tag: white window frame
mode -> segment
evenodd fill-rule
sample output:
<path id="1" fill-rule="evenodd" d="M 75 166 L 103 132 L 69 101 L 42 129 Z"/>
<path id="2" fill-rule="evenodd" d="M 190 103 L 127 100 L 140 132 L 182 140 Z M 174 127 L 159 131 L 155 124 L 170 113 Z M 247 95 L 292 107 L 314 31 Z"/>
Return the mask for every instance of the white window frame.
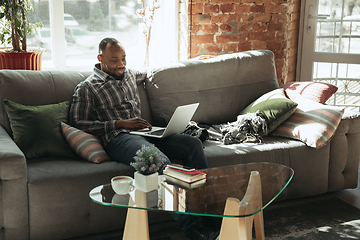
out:
<path id="1" fill-rule="evenodd" d="M 65 40 L 64 17 L 63 18 L 64 11 L 64 4 L 63 0 L 49 0 L 49 7 L 50 25 L 52 40 L 52 50 L 51 50 L 54 68 L 58 70 L 66 70 L 65 44 Z"/>
<path id="2" fill-rule="evenodd" d="M 305 0 L 301 2 L 301 11 L 299 31 L 299 38 L 298 53 L 297 66 L 296 81 L 309 81 L 313 80 L 313 63 L 316 62 L 341 63 L 345 63 L 360 64 L 360 59 L 359 54 L 330 53 L 315 52 L 316 21 L 315 17 L 311 19 L 307 16 L 311 15 L 314 17 L 316 16 L 318 9 L 318 0 Z M 310 24 L 313 28 L 307 32 L 307 27 Z M 309 5 L 313 5 L 312 12 L 309 12 Z"/>

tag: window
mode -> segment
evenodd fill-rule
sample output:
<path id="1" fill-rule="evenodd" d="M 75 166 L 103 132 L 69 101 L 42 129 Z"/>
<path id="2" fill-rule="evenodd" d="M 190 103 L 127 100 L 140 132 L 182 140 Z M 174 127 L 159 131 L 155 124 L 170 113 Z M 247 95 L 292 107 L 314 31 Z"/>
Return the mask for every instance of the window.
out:
<path id="1" fill-rule="evenodd" d="M 360 109 L 360 7 L 360 0 L 305 0 L 302 4 L 302 22 L 303 26 L 300 40 L 301 42 L 299 52 L 300 59 L 298 69 L 298 78 L 301 82 L 310 80 L 330 83 L 338 87 L 338 91 L 326 102 L 329 104 Z"/>
<path id="2" fill-rule="evenodd" d="M 143 33 L 144 23 L 143 19 L 136 14 L 136 11 L 143 8 L 141 1 L 135 0 L 34 0 L 34 12 L 31 13 L 30 20 L 34 22 L 41 21 L 44 25 L 44 27 L 28 37 L 28 46 L 32 46 L 41 47 L 46 49 L 43 54 L 42 67 L 43 70 L 55 69 L 60 70 L 66 69 L 71 70 L 86 70 L 91 71 L 97 61 L 98 43 L 105 37 L 114 37 L 120 41 L 125 48 L 127 55 L 128 67 L 138 68 L 142 68 L 144 64 L 146 45 L 145 37 Z M 160 8 L 156 9 L 155 16 L 152 27 L 150 46 L 150 63 L 153 65 L 167 61 L 179 59 L 179 0 L 160 0 Z M 153 0 L 146 0 L 150 4 Z M 183 47 L 185 52 L 188 48 Z"/>

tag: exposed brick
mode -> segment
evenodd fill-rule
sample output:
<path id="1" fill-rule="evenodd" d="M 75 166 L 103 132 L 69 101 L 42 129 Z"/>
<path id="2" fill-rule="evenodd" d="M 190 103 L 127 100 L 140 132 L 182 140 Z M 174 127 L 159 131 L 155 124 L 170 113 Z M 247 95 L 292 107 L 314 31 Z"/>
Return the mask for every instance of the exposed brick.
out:
<path id="1" fill-rule="evenodd" d="M 270 22 L 272 17 L 270 14 L 256 14 L 254 17 L 254 22 Z"/>
<path id="2" fill-rule="evenodd" d="M 219 4 L 228 3 L 232 3 L 235 1 L 233 0 L 210 0 L 210 3 L 213 4 Z"/>
<path id="3" fill-rule="evenodd" d="M 199 5 L 188 10 L 193 9 L 192 16 L 193 24 L 191 38 L 191 51 L 190 56 L 205 54 L 209 54 L 216 55 L 233 52 L 244 51 L 266 47 L 274 52 L 275 56 L 277 75 L 279 84 L 294 78 L 295 71 L 294 68 L 297 52 L 299 24 L 301 0 L 191 0 L 187 0 L 189 4 Z M 202 13 L 199 6 L 204 8 Z"/>
<path id="4" fill-rule="evenodd" d="M 275 59 L 280 59 L 284 57 L 285 56 L 284 51 L 285 50 L 275 50 L 273 51 Z"/>
<path id="5" fill-rule="evenodd" d="M 262 41 L 254 40 L 252 42 L 252 47 L 254 50 L 259 49 L 267 49 L 267 45 L 266 41 Z"/>
<path id="6" fill-rule="evenodd" d="M 268 13 L 284 13 L 284 6 L 280 5 L 269 5 L 265 7 L 265 12 Z"/>
<path id="7" fill-rule="evenodd" d="M 296 56 L 297 52 L 297 49 L 295 48 L 290 48 L 290 51 L 288 55 L 290 56 L 288 57 Z"/>
<path id="8" fill-rule="evenodd" d="M 291 32 L 290 30 L 289 39 L 289 40 L 296 39 L 297 41 L 298 37 L 298 33 L 299 35 L 298 30 L 292 30 Z"/>
<path id="9" fill-rule="evenodd" d="M 234 22 L 238 22 L 239 16 L 234 14 L 217 14 L 219 15 L 215 15 L 211 17 L 211 22 L 214 23 L 225 23 Z"/>
<path id="10" fill-rule="evenodd" d="M 233 27 L 229 24 L 221 24 L 220 26 L 220 30 L 223 32 L 232 32 L 233 31 Z"/>
<path id="11" fill-rule="evenodd" d="M 194 35 L 190 38 L 192 39 L 192 43 L 194 44 L 209 43 L 213 43 L 214 39 L 213 35 Z"/>
<path id="12" fill-rule="evenodd" d="M 194 24 L 191 26 L 191 30 L 192 34 L 197 34 L 201 31 L 202 31 L 203 28 L 201 24 Z"/>
<path id="13" fill-rule="evenodd" d="M 235 5 L 235 13 L 249 13 L 250 11 L 251 6 L 247 5 Z"/>
<path id="14" fill-rule="evenodd" d="M 251 7 L 250 11 L 254 13 L 264 13 L 265 11 L 265 6 L 263 5 L 255 5 Z"/>
<path id="15" fill-rule="evenodd" d="M 241 22 L 253 22 L 254 20 L 254 15 L 252 14 L 241 14 L 240 16 L 239 14 Z"/>
<path id="16" fill-rule="evenodd" d="M 238 43 L 227 43 L 223 45 L 223 51 L 228 53 L 233 52 L 237 52 L 238 50 Z"/>
<path id="17" fill-rule="evenodd" d="M 283 59 L 276 59 L 275 61 L 275 65 L 279 67 L 283 67 L 285 64 L 285 60 Z"/>
<path id="18" fill-rule="evenodd" d="M 290 5 L 287 9 L 288 14 L 289 13 L 293 13 L 300 12 L 301 5 L 299 4 L 294 4 Z"/>
<path id="19" fill-rule="evenodd" d="M 295 80 L 295 72 L 289 72 L 291 73 L 287 74 L 287 82 L 294 82 Z"/>
<path id="20" fill-rule="evenodd" d="M 298 21 L 294 21 L 290 23 L 290 28 L 289 26 L 290 30 L 300 29 L 299 28 L 299 22 Z"/>
<path id="21" fill-rule="evenodd" d="M 290 47 L 295 48 L 296 49 L 298 45 L 298 39 L 296 38 L 292 38 L 290 41 Z"/>
<path id="22" fill-rule="evenodd" d="M 260 4 L 263 2 L 259 0 L 242 0 L 241 3 L 251 3 Z"/>
<path id="23" fill-rule="evenodd" d="M 210 1 L 208 0 L 192 0 L 193 5 L 194 4 L 199 3 L 207 3 Z"/>
<path id="24" fill-rule="evenodd" d="M 282 30 L 284 25 L 280 23 L 269 23 L 268 26 L 268 30 L 271 31 L 280 31 Z"/>
<path id="25" fill-rule="evenodd" d="M 206 14 L 196 14 L 192 16 L 192 22 L 195 23 L 210 23 L 211 19 L 210 15 Z"/>
<path id="26" fill-rule="evenodd" d="M 220 5 L 220 11 L 223 13 L 230 13 L 234 12 L 235 6 L 234 4 L 224 4 Z"/>
<path id="27" fill-rule="evenodd" d="M 275 41 L 268 41 L 268 49 L 271 50 L 279 50 L 283 48 L 283 46 L 281 42 Z"/>
<path id="28" fill-rule="evenodd" d="M 272 16 L 271 14 L 271 22 L 276 23 L 286 23 L 287 19 L 286 15 L 277 14 L 273 14 Z"/>
<path id="29" fill-rule="evenodd" d="M 218 32 L 219 28 L 217 24 L 205 24 L 203 25 L 204 33 L 205 34 L 214 34 Z"/>
<path id="30" fill-rule="evenodd" d="M 263 0 L 262 2 L 265 4 L 270 4 L 277 5 L 282 4 L 288 0 Z"/>
<path id="31" fill-rule="evenodd" d="M 243 23 L 239 23 L 235 26 L 237 26 L 236 28 L 238 32 L 247 32 L 251 31 L 253 27 L 253 23 L 251 22 L 241 22 Z"/>
<path id="32" fill-rule="evenodd" d="M 221 47 L 220 49 L 218 45 L 219 44 L 204 44 L 204 49 L 205 49 L 210 52 L 213 53 L 218 53 L 222 51 Z"/>
<path id="33" fill-rule="evenodd" d="M 271 33 L 275 34 L 274 39 L 276 39 L 278 41 L 286 41 L 288 36 L 288 34 L 280 31 L 276 31 L 278 32 L 273 32 Z"/>
<path id="34" fill-rule="evenodd" d="M 250 42 L 246 41 L 247 42 L 240 42 L 238 45 L 238 50 L 239 52 L 251 50 L 251 46 Z"/>
<path id="35" fill-rule="evenodd" d="M 200 45 L 196 45 L 192 44 L 191 46 L 191 50 L 190 54 L 193 55 L 197 55 L 198 54 L 201 47 Z"/>
<path id="36" fill-rule="evenodd" d="M 299 21 L 300 17 L 300 12 L 297 12 L 291 15 L 291 21 Z"/>
<path id="37" fill-rule="evenodd" d="M 275 37 L 275 33 L 271 32 L 265 32 L 267 33 L 259 32 L 250 32 L 252 33 L 248 33 L 248 39 L 251 40 L 261 40 L 259 41 L 273 40 Z"/>
<path id="38" fill-rule="evenodd" d="M 196 14 L 203 13 L 204 11 L 204 4 L 192 4 L 191 10 L 192 12 L 192 14 Z"/>
<path id="39" fill-rule="evenodd" d="M 245 41 L 246 39 L 246 33 L 239 33 L 235 34 L 223 34 L 219 36 L 216 36 L 216 42 L 219 43 L 237 42 Z"/>
<path id="40" fill-rule="evenodd" d="M 264 23 L 255 23 L 252 27 L 253 31 L 263 31 L 267 30 L 267 25 Z"/>
<path id="41" fill-rule="evenodd" d="M 294 57 L 290 57 L 288 60 L 289 65 L 289 69 L 290 71 L 294 71 L 296 68 L 296 59 L 297 61 L 296 56 L 292 56 Z"/>
<path id="42" fill-rule="evenodd" d="M 219 13 L 219 6 L 217 5 L 212 5 L 206 4 L 204 7 L 204 13 Z"/>

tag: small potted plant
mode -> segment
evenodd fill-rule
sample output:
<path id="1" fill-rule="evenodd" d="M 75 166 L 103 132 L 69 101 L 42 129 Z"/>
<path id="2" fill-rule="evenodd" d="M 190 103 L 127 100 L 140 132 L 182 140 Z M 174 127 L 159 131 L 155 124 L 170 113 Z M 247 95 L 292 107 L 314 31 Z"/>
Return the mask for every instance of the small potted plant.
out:
<path id="1" fill-rule="evenodd" d="M 135 168 L 136 172 L 134 174 L 134 180 L 136 189 L 146 192 L 153 190 L 158 188 L 158 172 L 161 167 L 165 164 L 166 160 L 163 156 L 161 152 L 153 145 L 150 147 L 143 145 L 141 149 L 137 151 L 134 157 L 135 162 L 130 163 L 131 166 Z"/>
<path id="2" fill-rule="evenodd" d="M 28 49 L 26 36 L 35 31 L 36 27 L 42 27 L 42 23 L 37 23 L 33 24 L 29 22 L 28 17 L 29 12 L 33 10 L 32 0 L 0 0 L 0 43 L 6 47 L 1 51 L 0 52 L 0 69 L 18 69 L 41 70 L 41 60 L 43 49 L 37 48 Z M 12 47 L 7 47 L 11 43 Z"/>

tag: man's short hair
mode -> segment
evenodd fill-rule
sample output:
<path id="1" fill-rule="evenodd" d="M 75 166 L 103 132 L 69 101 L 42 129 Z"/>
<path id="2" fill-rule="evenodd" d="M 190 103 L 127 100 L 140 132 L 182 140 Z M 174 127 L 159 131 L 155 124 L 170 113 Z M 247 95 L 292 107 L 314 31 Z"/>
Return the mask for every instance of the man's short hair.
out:
<path id="1" fill-rule="evenodd" d="M 99 47 L 98 52 L 99 50 L 99 55 L 103 54 L 102 53 L 106 48 L 107 44 L 117 44 L 121 46 L 122 46 L 120 42 L 116 39 L 115 38 L 111 38 L 107 37 L 107 38 L 102 39 L 100 43 L 99 42 Z"/>

